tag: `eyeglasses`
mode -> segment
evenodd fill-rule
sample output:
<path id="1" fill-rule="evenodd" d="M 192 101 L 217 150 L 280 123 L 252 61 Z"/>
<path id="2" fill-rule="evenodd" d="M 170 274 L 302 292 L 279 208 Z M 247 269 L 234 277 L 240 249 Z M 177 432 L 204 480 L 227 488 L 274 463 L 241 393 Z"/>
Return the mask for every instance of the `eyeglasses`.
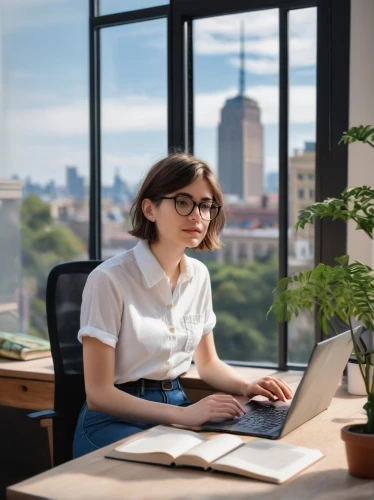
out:
<path id="1" fill-rule="evenodd" d="M 191 214 L 196 206 L 198 206 L 200 216 L 204 220 L 211 221 L 215 219 L 218 215 L 222 207 L 210 201 L 205 201 L 197 203 L 188 197 L 184 196 L 166 197 L 161 197 L 160 195 L 159 199 L 169 199 L 174 200 L 175 209 L 178 214 L 182 216 L 187 216 Z"/>

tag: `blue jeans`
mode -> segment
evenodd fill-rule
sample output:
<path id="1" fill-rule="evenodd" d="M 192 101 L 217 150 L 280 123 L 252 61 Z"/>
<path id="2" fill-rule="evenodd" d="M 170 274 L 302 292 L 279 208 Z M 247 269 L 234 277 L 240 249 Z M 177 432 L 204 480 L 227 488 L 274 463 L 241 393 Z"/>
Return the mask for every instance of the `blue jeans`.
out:
<path id="1" fill-rule="evenodd" d="M 76 458 L 115 442 L 152 427 L 157 424 L 145 423 L 127 420 L 111 416 L 107 414 L 90 410 L 88 408 L 87 403 L 84 403 L 79 416 L 75 432 L 73 444 L 73 457 Z M 191 403 L 187 398 L 179 381 L 175 381 L 173 390 L 164 390 L 157 388 L 147 388 L 143 391 L 137 388 L 132 388 L 120 389 L 133 396 L 146 400 L 161 403 L 179 406 L 189 406 Z"/>

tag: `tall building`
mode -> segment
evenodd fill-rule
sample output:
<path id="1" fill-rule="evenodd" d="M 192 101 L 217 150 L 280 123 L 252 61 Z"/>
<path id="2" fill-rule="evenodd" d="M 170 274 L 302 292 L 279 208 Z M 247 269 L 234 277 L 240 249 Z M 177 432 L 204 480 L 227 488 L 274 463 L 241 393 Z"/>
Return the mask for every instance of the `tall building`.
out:
<path id="1" fill-rule="evenodd" d="M 221 111 L 221 118 L 218 130 L 218 172 L 219 180 L 225 194 L 235 195 L 245 201 L 249 201 L 255 197 L 261 198 L 264 192 L 263 179 L 263 127 L 261 123 L 261 111 L 257 102 L 245 96 L 244 41 L 244 30 L 242 24 L 241 37 L 241 51 L 240 56 L 241 60 L 239 82 L 239 95 L 227 100 Z"/>
<path id="2" fill-rule="evenodd" d="M 289 158 L 289 200 L 290 226 L 293 231 L 292 241 L 294 246 L 294 255 L 299 260 L 313 260 L 314 254 L 314 226 L 308 223 L 304 229 L 299 229 L 296 233 L 293 229 L 298 217 L 300 211 L 315 202 L 315 142 L 305 142 L 304 150 L 301 152 L 296 150 L 293 156 Z"/>
<path id="3" fill-rule="evenodd" d="M 66 187 L 68 196 L 72 197 L 77 201 L 81 201 L 85 198 L 84 178 L 78 175 L 77 167 L 73 166 L 66 166 Z"/>
<path id="4" fill-rule="evenodd" d="M 122 203 L 127 200 L 127 201 L 131 201 L 133 197 L 128 185 L 120 176 L 118 167 L 115 172 L 112 191 L 112 198 L 114 203 Z"/>

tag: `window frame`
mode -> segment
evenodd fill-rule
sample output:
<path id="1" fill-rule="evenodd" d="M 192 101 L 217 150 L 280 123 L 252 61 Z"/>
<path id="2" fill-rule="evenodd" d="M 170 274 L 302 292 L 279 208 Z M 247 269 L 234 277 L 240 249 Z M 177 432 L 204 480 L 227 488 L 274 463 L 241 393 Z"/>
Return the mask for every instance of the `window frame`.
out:
<path id="1" fill-rule="evenodd" d="M 101 259 L 101 174 L 100 113 L 100 29 L 118 25 L 161 18 L 167 18 L 168 118 L 168 147 L 194 151 L 193 136 L 193 69 L 192 24 L 194 20 L 206 17 L 279 8 L 279 45 L 280 49 L 279 98 L 280 107 L 279 112 L 279 279 L 287 275 L 288 257 L 288 93 L 288 10 L 317 6 L 317 90 L 315 201 L 320 201 L 328 197 L 338 197 L 347 185 L 348 159 L 347 146 L 337 144 L 343 132 L 348 129 L 349 105 L 350 0 L 229 0 L 169 0 L 171 4 L 131 11 L 99 16 L 99 0 L 89 0 L 89 55 L 90 75 L 89 80 L 90 112 L 90 186 L 89 259 Z M 346 224 L 324 219 L 315 223 L 315 263 L 333 264 L 335 257 L 346 252 Z M 287 323 L 280 323 L 278 329 L 278 369 L 283 370 L 301 367 L 287 363 L 288 345 Z M 322 340 L 322 331 L 315 321 L 315 341 Z M 241 365 L 258 366 L 254 363 L 246 363 L 242 361 Z"/>

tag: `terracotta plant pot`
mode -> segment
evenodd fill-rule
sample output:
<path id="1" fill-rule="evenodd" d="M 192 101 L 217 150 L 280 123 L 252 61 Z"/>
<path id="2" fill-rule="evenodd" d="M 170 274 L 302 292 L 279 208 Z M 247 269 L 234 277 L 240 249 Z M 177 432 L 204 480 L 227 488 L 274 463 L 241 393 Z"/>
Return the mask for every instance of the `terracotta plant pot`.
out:
<path id="1" fill-rule="evenodd" d="M 355 425 L 350 425 L 346 426 L 341 429 L 341 437 L 346 445 L 346 450 L 348 465 L 348 469 L 351 475 L 363 478 L 374 479 L 374 434 L 364 434 L 360 431 L 364 426 L 360 424 Z"/>

